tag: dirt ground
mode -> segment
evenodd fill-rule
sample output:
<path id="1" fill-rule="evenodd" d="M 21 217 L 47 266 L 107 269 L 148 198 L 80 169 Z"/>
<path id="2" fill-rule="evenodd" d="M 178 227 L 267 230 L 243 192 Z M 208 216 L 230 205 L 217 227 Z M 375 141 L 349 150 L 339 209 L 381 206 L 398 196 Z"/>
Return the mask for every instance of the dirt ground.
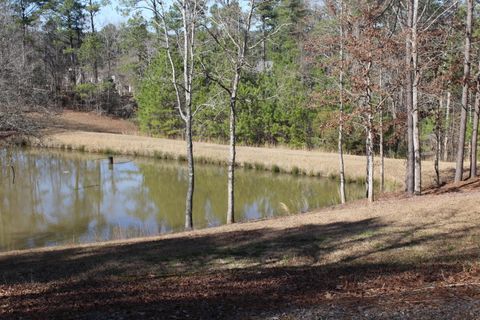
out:
<path id="1" fill-rule="evenodd" d="M 435 319 L 477 319 L 480 315 L 480 191 L 458 186 L 444 186 L 452 189 L 447 193 L 392 200 L 382 200 L 372 205 L 359 201 L 343 207 L 331 208 L 312 213 L 143 239 L 59 248 L 50 248 L 0 254 L 0 319 Z"/>
<path id="2" fill-rule="evenodd" d="M 49 121 L 53 120 L 53 124 L 49 122 L 48 126 L 53 132 L 76 131 L 99 132 L 121 134 L 139 134 L 139 131 L 136 125 L 130 121 L 121 119 L 117 119 L 91 112 L 87 113 L 83 112 L 69 111 L 64 111 L 56 115 L 51 119 Z"/>

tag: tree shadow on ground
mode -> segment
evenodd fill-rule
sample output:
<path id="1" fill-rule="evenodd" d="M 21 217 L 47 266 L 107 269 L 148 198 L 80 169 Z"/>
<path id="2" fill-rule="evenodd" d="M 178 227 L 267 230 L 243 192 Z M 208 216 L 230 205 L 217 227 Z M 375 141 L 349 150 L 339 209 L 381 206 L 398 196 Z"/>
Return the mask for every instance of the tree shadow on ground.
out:
<path id="1" fill-rule="evenodd" d="M 397 252 L 417 246 L 427 246 L 440 240 L 456 239 L 479 231 L 474 228 L 460 228 L 449 232 L 414 235 L 427 228 L 435 227 L 435 222 L 399 230 L 390 230 L 387 237 L 384 230 L 389 227 L 376 218 L 351 222 L 343 222 L 278 229 L 269 228 L 226 232 L 190 237 L 182 237 L 146 242 L 88 248 L 77 248 L 48 252 L 35 252 L 0 257 L 0 272 L 2 276 L 0 312 L 5 317 L 17 318 L 64 319 L 68 318 L 91 319 L 183 318 L 206 319 L 244 318 L 273 310 L 287 310 L 292 307 L 307 307 L 328 302 L 329 295 L 360 297 L 368 288 L 408 286 L 412 281 L 424 283 L 433 282 L 464 270 L 463 261 L 478 261 L 478 252 L 450 252 L 418 263 L 400 259 L 380 261 L 372 257 L 379 254 Z"/>
<path id="2" fill-rule="evenodd" d="M 425 195 L 438 195 L 450 193 L 469 192 L 473 190 L 480 190 L 480 180 L 479 176 L 474 178 L 455 183 L 453 182 L 444 184 L 439 187 L 433 187 L 429 188 L 422 193 Z"/>

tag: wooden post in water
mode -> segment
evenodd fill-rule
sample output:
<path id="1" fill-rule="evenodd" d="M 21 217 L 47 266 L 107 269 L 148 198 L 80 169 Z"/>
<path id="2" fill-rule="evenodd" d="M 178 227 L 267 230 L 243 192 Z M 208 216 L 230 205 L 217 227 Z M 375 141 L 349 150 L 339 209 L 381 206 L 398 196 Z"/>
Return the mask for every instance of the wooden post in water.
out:
<path id="1" fill-rule="evenodd" d="M 109 162 L 109 169 L 112 170 L 113 170 L 114 160 L 113 156 L 108 156 Z"/>

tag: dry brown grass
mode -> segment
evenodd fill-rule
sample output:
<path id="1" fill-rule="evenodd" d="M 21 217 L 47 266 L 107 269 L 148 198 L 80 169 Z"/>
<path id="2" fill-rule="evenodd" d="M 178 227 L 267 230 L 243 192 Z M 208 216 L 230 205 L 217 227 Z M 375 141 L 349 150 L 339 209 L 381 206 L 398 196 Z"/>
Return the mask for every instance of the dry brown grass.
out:
<path id="1" fill-rule="evenodd" d="M 41 145 L 46 147 L 78 149 L 90 152 L 113 152 L 119 154 L 147 156 L 161 155 L 174 158 L 185 157 L 185 145 L 183 141 L 146 137 L 142 136 L 80 131 L 68 131 L 53 134 L 42 140 Z M 336 176 L 338 172 L 338 154 L 318 151 L 294 150 L 283 148 L 260 148 L 239 146 L 237 160 L 241 165 L 248 164 L 252 166 L 259 165 L 267 169 L 277 166 L 288 173 L 296 167 L 306 174 L 326 176 Z M 196 142 L 194 146 L 195 156 L 199 159 L 215 162 L 226 162 L 228 154 L 228 146 L 202 142 Z M 398 187 L 403 186 L 404 181 L 405 161 L 398 159 L 385 159 L 385 176 L 387 181 L 394 184 Z M 365 173 L 365 158 L 361 156 L 345 155 L 346 173 L 347 177 L 354 180 L 364 179 Z M 432 161 L 423 161 L 424 185 L 433 185 L 434 170 Z M 454 163 L 441 163 L 441 168 L 444 172 L 454 169 Z M 379 174 L 379 164 L 377 158 L 376 169 L 377 178 Z"/>
<path id="2" fill-rule="evenodd" d="M 133 134 L 135 135 L 140 134 L 138 128 L 133 122 L 122 119 L 118 119 L 103 115 L 98 114 L 94 112 L 80 112 L 66 110 L 47 119 L 38 118 L 38 115 L 31 115 L 38 121 L 49 121 L 43 124 L 49 128 L 50 132 L 69 131 L 78 131 L 101 132 L 124 134 Z"/>
<path id="3" fill-rule="evenodd" d="M 66 111 L 57 116 L 50 126 L 49 134 L 40 142 L 34 143 L 40 146 L 81 150 L 90 152 L 111 153 L 128 155 L 153 156 L 165 158 L 184 159 L 186 146 L 183 141 L 147 137 L 141 136 L 138 129 L 132 122 L 89 113 Z M 338 154 L 319 151 L 295 150 L 285 148 L 265 147 L 261 148 L 238 146 L 238 164 L 270 170 L 279 169 L 286 172 L 294 171 L 310 175 L 318 175 L 326 177 L 338 177 Z M 228 146 L 203 142 L 196 142 L 194 146 L 196 159 L 202 162 L 225 163 L 228 158 Z M 404 184 L 405 166 L 406 162 L 402 159 L 387 159 L 385 161 L 385 176 L 390 190 L 400 189 Z M 345 155 L 345 161 L 347 178 L 358 181 L 364 179 L 366 165 L 364 156 Z M 434 181 L 433 161 L 424 161 L 422 165 L 423 173 L 423 185 L 428 186 L 433 185 Z M 445 162 L 440 165 L 445 182 L 450 179 L 454 164 Z M 379 159 L 376 158 L 376 177 L 379 177 Z"/>
<path id="4" fill-rule="evenodd" d="M 454 288 L 448 293 L 456 295 L 471 283 L 479 283 L 480 213 L 480 192 L 475 192 L 425 196 L 398 200 L 383 200 L 371 205 L 359 202 L 335 209 L 326 209 L 313 213 L 150 238 L 90 245 L 7 253 L 0 254 L 0 271 L 2 278 L 0 285 L 0 316 L 63 319 L 81 315 L 80 319 L 97 319 L 114 318 L 137 319 L 146 314 L 153 318 L 162 309 L 166 318 L 211 318 L 232 319 L 246 312 L 257 314 L 270 310 L 280 312 L 291 305 L 302 308 L 351 301 L 372 305 L 376 301 L 381 305 L 387 302 L 395 307 L 397 299 L 424 299 L 427 305 L 432 293 L 443 294 L 433 288 Z M 462 291 L 468 300 L 476 293 Z"/>
<path id="5" fill-rule="evenodd" d="M 446 248 L 453 246 L 452 253 L 461 254 L 478 250 L 480 246 L 480 191 L 460 192 L 399 199 L 380 200 L 371 205 L 361 200 L 346 205 L 323 209 L 310 213 L 242 223 L 186 232 L 175 233 L 152 237 L 110 241 L 101 243 L 46 248 L 0 253 L 0 259 L 48 252 L 61 252 L 62 250 L 74 248 L 86 253 L 122 246 L 139 245 L 146 243 L 167 241 L 169 249 L 175 255 L 183 256 L 191 251 L 197 251 L 193 248 L 184 248 L 178 240 L 190 239 L 194 242 L 209 237 L 218 236 L 225 240 L 224 245 L 229 248 L 245 248 L 263 242 L 275 243 L 280 234 L 287 239 L 289 234 L 298 233 L 299 239 L 292 237 L 288 247 L 292 252 L 281 246 L 272 249 L 283 249 L 276 253 L 284 256 L 269 265 L 284 263 L 285 257 L 298 250 L 298 256 L 309 255 L 296 240 L 308 242 L 317 240 L 324 243 L 325 252 L 320 248 L 308 259 L 314 259 L 316 264 L 326 265 L 356 260 L 356 262 L 369 261 L 384 262 L 391 259 L 401 263 L 424 261 L 445 257 Z M 269 252 L 264 252 L 266 256 L 253 258 L 247 254 L 244 261 L 235 260 L 234 264 L 245 266 L 258 263 L 267 258 Z M 247 238 L 242 242 L 235 241 L 236 235 L 254 233 L 260 236 L 255 238 Z M 222 262 L 222 267 L 232 267 Z M 199 253 L 209 255 L 208 250 Z M 218 268 L 215 263 L 209 267 Z M 213 251 L 220 249 L 211 247 Z M 323 228 L 324 232 L 317 233 Z"/>

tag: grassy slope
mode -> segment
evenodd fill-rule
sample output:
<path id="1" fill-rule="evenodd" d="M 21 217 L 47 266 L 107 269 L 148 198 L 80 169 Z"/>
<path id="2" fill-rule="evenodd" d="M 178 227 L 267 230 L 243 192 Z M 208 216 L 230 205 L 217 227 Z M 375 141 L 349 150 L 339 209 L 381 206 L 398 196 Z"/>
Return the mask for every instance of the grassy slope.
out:
<path id="1" fill-rule="evenodd" d="M 48 124 L 53 130 L 39 144 L 43 146 L 60 148 L 77 149 L 94 152 L 111 152 L 130 155 L 156 156 L 168 158 L 184 158 L 186 148 L 183 141 L 147 137 L 139 135 L 138 130 L 135 125 L 128 121 L 101 116 L 92 113 L 70 112 L 61 113 L 53 123 Z M 306 174 L 312 175 L 333 176 L 338 175 L 338 154 L 318 151 L 294 150 L 283 148 L 259 148 L 238 146 L 237 160 L 240 165 L 257 166 L 269 170 L 276 167 L 288 172 L 295 168 Z M 195 154 L 198 160 L 208 162 L 226 162 L 228 155 L 228 146 L 209 143 L 199 142 L 194 144 Z M 385 178 L 392 189 L 401 187 L 404 183 L 405 159 L 386 159 L 385 160 Z M 363 180 L 365 175 L 365 157 L 345 155 L 346 177 L 355 180 Z M 423 172 L 424 186 L 432 185 L 434 180 L 433 161 L 424 161 L 422 166 Z M 441 163 L 440 167 L 445 177 L 449 177 L 454 167 L 454 163 Z M 376 176 L 379 177 L 380 159 L 376 158 Z"/>
<path id="2" fill-rule="evenodd" d="M 41 142 L 43 146 L 50 147 L 77 149 L 92 152 L 112 152 L 121 154 L 165 157 L 174 158 L 184 157 L 185 153 L 184 141 L 145 137 L 141 136 L 79 131 L 69 131 L 50 135 Z M 282 148 L 259 148 L 238 146 L 237 160 L 240 165 L 259 165 L 267 170 L 276 166 L 289 173 L 295 166 L 306 174 L 327 176 L 338 175 L 338 158 L 337 154 L 317 151 L 293 150 Z M 196 159 L 208 162 L 225 162 L 228 155 L 228 146 L 201 142 L 196 142 L 194 146 Z M 385 179 L 398 187 L 403 185 L 405 165 L 405 161 L 400 159 L 385 159 Z M 346 176 L 357 181 L 365 178 L 365 158 L 361 156 L 345 155 Z M 423 164 L 424 184 L 430 186 L 433 182 L 433 162 L 424 160 Z M 450 171 L 454 168 L 454 163 L 441 163 L 441 171 Z M 377 178 L 379 174 L 379 165 L 377 162 L 376 167 Z"/>
<path id="3" fill-rule="evenodd" d="M 478 190 L 479 180 L 428 191 L 429 195 L 413 198 L 382 200 L 372 205 L 360 201 L 308 214 L 151 238 L 62 248 L 52 248 L 0 254 L 0 318 L 83 318 L 87 319 L 188 318 L 263 318 L 274 315 L 284 319 L 298 318 L 297 309 L 306 310 L 320 309 L 316 315 L 304 318 L 364 318 L 367 311 L 371 314 L 383 314 L 385 319 L 394 318 L 475 318 L 475 312 L 470 308 L 479 299 L 480 194 Z M 126 153 L 159 152 L 183 155 L 183 142 L 133 136 L 71 131 L 66 132 L 56 133 L 47 140 L 48 145 L 103 151 L 107 149 Z M 241 147 L 239 151 L 240 162 L 261 162 L 266 166 L 277 165 L 286 169 L 296 166 L 308 172 L 312 170 L 327 175 L 336 171 L 337 159 L 335 154 L 278 149 Z M 226 156 L 226 147 L 220 145 L 197 143 L 197 155 L 223 160 Z M 404 161 L 387 159 L 387 179 L 402 184 Z M 347 156 L 347 170 L 351 177 L 363 177 L 364 157 Z M 423 166 L 427 183 L 431 182 L 432 165 L 427 162 Z M 91 131 L 102 131 L 103 122 L 98 125 Z M 443 164 L 446 172 L 453 167 L 449 164 Z M 82 124 L 75 130 L 86 130 Z"/>
<path id="4" fill-rule="evenodd" d="M 233 316 L 259 314 L 273 310 L 283 312 L 292 308 L 310 308 L 328 304 L 332 299 L 338 304 L 362 303 L 386 305 L 406 296 L 443 294 L 444 290 L 453 290 L 451 294 L 469 297 L 480 294 L 478 286 L 471 289 L 468 284 L 480 282 L 478 269 L 480 240 L 480 195 L 476 190 L 394 200 L 384 200 L 372 205 L 359 202 L 335 209 L 328 209 L 309 214 L 163 236 L 156 238 L 64 248 L 36 250 L 1 254 L 0 316 L 37 316 L 41 318 L 68 317 L 79 311 L 87 318 L 115 315 L 133 319 L 141 315 L 153 315 L 160 310 L 179 317 L 229 318 Z"/>

